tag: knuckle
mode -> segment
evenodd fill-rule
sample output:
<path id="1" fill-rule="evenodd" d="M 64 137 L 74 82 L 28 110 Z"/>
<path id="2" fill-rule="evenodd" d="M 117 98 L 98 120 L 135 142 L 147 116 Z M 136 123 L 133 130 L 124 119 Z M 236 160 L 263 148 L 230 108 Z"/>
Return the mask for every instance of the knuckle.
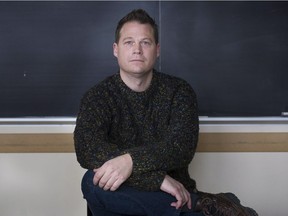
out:
<path id="1" fill-rule="evenodd" d="M 123 182 L 124 180 L 124 176 L 120 175 L 118 175 L 117 178 L 117 180 Z"/>
<path id="2" fill-rule="evenodd" d="M 118 185 L 115 185 L 114 183 L 114 185 L 110 187 L 111 192 L 112 191 L 115 191 L 118 187 Z"/>
<path id="3" fill-rule="evenodd" d="M 111 185 L 106 184 L 104 188 L 104 190 L 107 190 L 111 188 Z"/>
<path id="4" fill-rule="evenodd" d="M 96 181 L 100 180 L 100 176 L 96 176 L 95 174 L 94 179 L 94 180 L 98 180 Z"/>
<path id="5" fill-rule="evenodd" d="M 105 184 L 105 182 L 100 180 L 99 182 L 99 186 L 103 187 Z"/>
<path id="6" fill-rule="evenodd" d="M 94 179 L 100 179 L 101 174 L 99 173 L 101 172 L 97 172 L 96 174 L 95 172 Z"/>

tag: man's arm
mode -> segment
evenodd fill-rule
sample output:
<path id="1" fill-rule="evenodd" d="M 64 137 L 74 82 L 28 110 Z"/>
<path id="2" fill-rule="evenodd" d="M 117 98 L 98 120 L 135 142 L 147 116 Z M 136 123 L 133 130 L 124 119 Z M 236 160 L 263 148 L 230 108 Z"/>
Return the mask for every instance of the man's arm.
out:
<path id="1" fill-rule="evenodd" d="M 74 132 L 74 142 L 77 159 L 81 166 L 84 168 L 92 170 L 101 166 L 107 161 L 122 154 L 121 153 L 116 144 L 109 142 L 107 135 L 108 133 L 111 116 L 109 109 L 110 109 L 107 103 L 103 97 L 102 92 L 98 92 L 97 89 L 93 89 L 86 93 L 81 101 L 80 108 L 77 118 L 76 122 L 76 126 Z"/>
<path id="2" fill-rule="evenodd" d="M 111 111 L 107 102 L 103 97 L 103 92 L 94 91 L 90 91 L 81 99 L 80 110 L 77 119 L 74 134 L 74 142 L 77 159 L 82 167 L 88 169 L 98 171 L 96 177 L 95 182 L 98 182 L 104 174 L 106 169 L 112 169 L 116 170 L 120 165 L 119 159 L 124 155 L 129 154 L 128 151 L 120 151 L 116 144 L 109 142 L 108 137 L 111 120 Z M 132 172 L 130 176 L 131 181 L 127 181 L 127 185 L 133 186 L 144 190 L 151 191 L 159 190 L 160 187 L 166 173 L 159 170 L 157 171 L 147 172 L 140 175 L 134 175 Z M 119 175 L 123 180 L 118 182 L 118 184 L 128 177 L 127 173 L 130 173 L 130 170 L 125 171 L 122 169 L 126 174 L 120 174 L 120 171 L 114 171 L 115 175 Z M 106 173 L 102 183 L 103 186 L 105 181 L 106 183 L 108 173 Z M 125 165 L 126 169 L 132 165 Z M 113 163 L 117 165 L 117 167 L 113 167 Z M 110 176 L 113 172 L 109 170 Z M 117 184 L 113 187 L 116 188 Z"/>
<path id="3" fill-rule="evenodd" d="M 125 154 L 112 159 L 103 164 L 100 168 L 94 170 L 95 174 L 93 179 L 93 183 L 106 190 L 114 191 L 118 189 L 122 183 L 124 183 L 130 176 L 132 172 L 132 168 L 133 164 L 132 159 L 129 154 Z M 190 210 L 192 206 L 192 202 L 190 192 L 179 182 L 172 178 L 168 175 L 165 175 L 163 182 L 161 184 L 160 190 L 170 194 L 175 197 L 176 201 L 170 204 L 177 209 L 181 208 L 185 203 Z M 147 182 L 148 186 L 152 182 Z M 145 175 L 141 177 L 145 179 Z"/>

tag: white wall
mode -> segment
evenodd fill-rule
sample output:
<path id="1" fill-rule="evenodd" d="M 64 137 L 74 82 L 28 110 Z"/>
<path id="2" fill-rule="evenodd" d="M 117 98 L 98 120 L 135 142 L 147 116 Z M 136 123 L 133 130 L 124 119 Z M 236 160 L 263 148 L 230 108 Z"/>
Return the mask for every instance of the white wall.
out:
<path id="1" fill-rule="evenodd" d="M 76 160 L 74 153 L 58 153 L 38 154 L 32 153 L 22 154 L 6 154 L 2 153 L 0 156 L 0 216 L 7 216 L 86 216 L 86 205 L 80 190 L 80 183 L 84 170 L 80 168 Z M 288 212 L 288 189 L 287 185 L 288 179 L 288 153 L 197 153 L 190 167 L 190 173 L 196 180 L 200 190 L 214 193 L 231 191 L 238 195 L 241 200 L 243 205 L 251 206 L 257 210 L 260 216 L 287 216 Z"/>
<path id="2" fill-rule="evenodd" d="M 85 202 L 82 198 L 80 187 L 81 178 L 85 169 L 81 169 L 76 161 L 75 154 L 50 153 L 46 154 L 21 154 L 0 154 L 0 215 L 5 216 L 84 216 L 86 212 L 86 206 Z"/>

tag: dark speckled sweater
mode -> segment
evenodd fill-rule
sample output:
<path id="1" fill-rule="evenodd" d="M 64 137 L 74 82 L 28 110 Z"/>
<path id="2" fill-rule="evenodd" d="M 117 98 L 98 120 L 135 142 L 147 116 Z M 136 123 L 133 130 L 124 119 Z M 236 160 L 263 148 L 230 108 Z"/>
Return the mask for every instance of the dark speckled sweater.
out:
<path id="1" fill-rule="evenodd" d="M 154 71 L 151 84 L 147 90 L 143 92 L 136 92 L 127 87 L 121 79 L 119 73 L 107 78 L 89 90 L 82 99 L 74 133 L 74 139 L 77 158 L 81 166 L 87 169 L 91 169 L 99 167 L 108 160 L 120 155 L 127 153 L 131 155 L 133 162 L 133 169 L 132 174 L 124 184 L 143 190 L 152 191 L 158 191 L 166 174 L 182 183 L 187 189 L 192 191 L 196 186 L 195 181 L 189 177 L 188 166 L 194 155 L 198 140 L 199 125 L 198 120 L 198 112 L 196 96 L 192 88 L 186 81 L 169 75 Z"/>

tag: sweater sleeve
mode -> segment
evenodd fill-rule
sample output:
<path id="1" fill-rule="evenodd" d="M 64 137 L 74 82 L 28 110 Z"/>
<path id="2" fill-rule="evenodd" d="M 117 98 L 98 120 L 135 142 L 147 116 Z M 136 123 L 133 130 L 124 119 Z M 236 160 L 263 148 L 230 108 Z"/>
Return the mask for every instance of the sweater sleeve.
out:
<path id="1" fill-rule="evenodd" d="M 83 98 L 80 105 L 80 110 L 77 117 L 75 130 L 74 131 L 74 143 L 77 159 L 80 164 L 83 168 L 89 169 L 93 169 L 101 166 L 105 162 L 121 154 L 118 148 L 115 144 L 109 142 L 107 137 L 108 132 L 110 119 L 110 115 L 109 108 L 103 96 L 105 93 L 94 90 L 90 90 Z"/>
<path id="2" fill-rule="evenodd" d="M 153 171 L 157 171 L 161 170 L 166 172 L 185 167 L 187 167 L 193 158 L 197 146 L 199 129 L 198 110 L 196 95 L 190 85 L 183 81 L 182 85 L 179 85 L 176 91 L 172 102 L 171 115 L 170 121 L 167 129 L 162 139 L 156 143 L 146 143 L 142 146 L 134 149 L 130 149 L 129 152 L 133 160 L 133 171 L 135 175 Z"/>

